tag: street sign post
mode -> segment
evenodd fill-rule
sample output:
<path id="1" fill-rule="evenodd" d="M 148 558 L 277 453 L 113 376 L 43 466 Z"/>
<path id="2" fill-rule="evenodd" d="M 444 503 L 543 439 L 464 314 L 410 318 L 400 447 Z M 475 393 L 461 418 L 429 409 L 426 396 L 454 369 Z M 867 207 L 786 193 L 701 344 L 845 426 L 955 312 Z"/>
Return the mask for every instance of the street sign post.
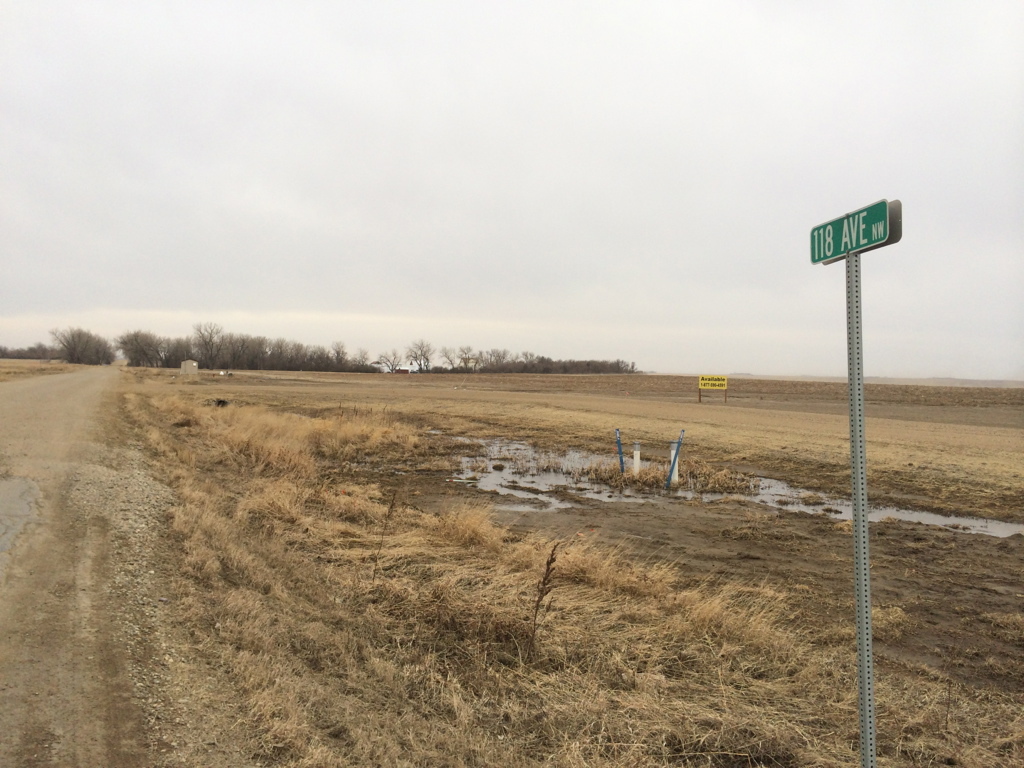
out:
<path id="1" fill-rule="evenodd" d="M 863 252 L 898 242 L 902 236 L 902 206 L 900 201 L 883 200 L 852 213 L 811 229 L 811 263 L 829 263 L 846 258 L 849 417 L 853 514 L 856 632 L 858 648 L 860 738 L 861 768 L 877 768 L 871 616 L 870 569 L 868 533 L 861 298 L 860 256 Z"/>

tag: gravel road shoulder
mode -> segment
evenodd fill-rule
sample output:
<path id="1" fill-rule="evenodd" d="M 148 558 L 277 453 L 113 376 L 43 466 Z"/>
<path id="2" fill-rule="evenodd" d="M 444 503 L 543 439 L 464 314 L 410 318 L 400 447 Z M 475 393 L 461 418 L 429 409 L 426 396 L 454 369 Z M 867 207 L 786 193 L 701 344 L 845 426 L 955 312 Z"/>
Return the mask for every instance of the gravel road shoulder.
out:
<path id="1" fill-rule="evenodd" d="M 0 591 L 0 765 L 34 766 L 233 766 L 251 763 L 226 732 L 209 732 L 209 712 L 230 716 L 230 697 L 218 689 L 216 671 L 190 641 L 189 632 L 176 618 L 174 548 L 167 527 L 167 512 L 176 502 L 172 491 L 154 478 L 118 414 L 120 375 L 116 369 L 106 368 L 0 384 L 0 473 L 6 492 L 0 495 L 0 519 L 19 517 L 17 529 L 8 524 Z"/>

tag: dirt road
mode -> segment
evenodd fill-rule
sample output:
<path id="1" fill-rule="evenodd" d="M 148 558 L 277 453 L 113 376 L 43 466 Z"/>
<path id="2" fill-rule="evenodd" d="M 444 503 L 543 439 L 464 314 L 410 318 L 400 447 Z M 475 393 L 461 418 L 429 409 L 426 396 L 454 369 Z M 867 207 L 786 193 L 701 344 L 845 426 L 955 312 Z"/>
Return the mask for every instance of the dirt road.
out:
<path id="1" fill-rule="evenodd" d="M 108 409 L 120 371 L 113 368 L 97 368 L 0 384 L 0 546 L 8 551 L 0 554 L 0 766 L 107 766 L 114 768 L 150 764 L 144 717 L 128 673 L 129 651 L 122 637 L 123 590 L 117 587 L 116 531 L 126 521 L 112 519 L 139 502 L 152 506 L 164 503 L 142 475 L 103 443 Z"/>

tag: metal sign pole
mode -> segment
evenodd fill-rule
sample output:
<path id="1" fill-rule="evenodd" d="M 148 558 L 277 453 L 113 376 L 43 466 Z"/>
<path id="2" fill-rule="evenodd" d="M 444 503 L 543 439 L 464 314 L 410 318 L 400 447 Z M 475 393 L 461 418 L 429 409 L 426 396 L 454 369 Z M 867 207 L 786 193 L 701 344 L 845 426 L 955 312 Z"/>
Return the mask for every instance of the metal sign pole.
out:
<path id="1" fill-rule="evenodd" d="M 868 534 L 866 464 L 861 303 L 860 253 L 854 251 L 846 256 L 848 356 L 848 375 L 854 554 L 856 617 L 859 680 L 860 746 L 862 768 L 876 768 L 876 743 L 871 614 L 870 573 Z"/>
<path id="2" fill-rule="evenodd" d="M 868 529 L 862 337 L 860 257 L 862 253 L 900 242 L 902 235 L 902 202 L 883 200 L 813 228 L 810 234 L 811 264 L 826 264 L 846 259 L 848 356 L 848 376 L 854 549 L 856 624 L 858 651 L 861 767 L 876 768 L 876 745 Z"/>

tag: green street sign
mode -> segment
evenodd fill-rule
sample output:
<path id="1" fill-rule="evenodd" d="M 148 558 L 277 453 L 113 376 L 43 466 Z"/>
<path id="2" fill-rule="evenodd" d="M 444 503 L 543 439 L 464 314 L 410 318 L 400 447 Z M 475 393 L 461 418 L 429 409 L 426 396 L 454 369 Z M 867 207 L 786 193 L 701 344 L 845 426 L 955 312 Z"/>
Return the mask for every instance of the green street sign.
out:
<path id="1" fill-rule="evenodd" d="M 864 208 L 813 228 L 811 232 L 811 264 L 827 264 L 844 258 L 850 253 L 867 251 L 897 242 L 902 238 L 902 207 L 900 201 L 881 200 Z"/>

